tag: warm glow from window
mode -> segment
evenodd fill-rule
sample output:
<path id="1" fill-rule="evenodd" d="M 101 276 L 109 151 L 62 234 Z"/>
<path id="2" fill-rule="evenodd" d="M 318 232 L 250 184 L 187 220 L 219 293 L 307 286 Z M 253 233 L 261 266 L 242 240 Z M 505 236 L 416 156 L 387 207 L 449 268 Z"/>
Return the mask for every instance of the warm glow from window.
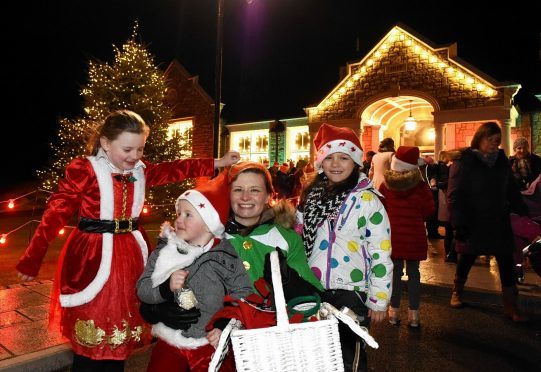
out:
<path id="1" fill-rule="evenodd" d="M 262 162 L 267 159 L 268 161 L 269 141 L 269 130 L 256 130 L 252 131 L 232 132 L 231 139 L 230 148 L 240 152 L 242 160 L 246 160 Z"/>
<path id="2" fill-rule="evenodd" d="M 301 159 L 309 159 L 310 142 L 311 142 L 308 126 L 301 126 L 295 127 L 287 128 L 287 158 L 292 160 L 296 162 Z"/>
<path id="3" fill-rule="evenodd" d="M 169 124 L 167 135 L 167 139 L 172 139 L 174 135 L 175 136 L 181 135 L 185 135 L 186 131 L 189 131 L 193 126 L 193 121 L 191 120 L 182 120 L 180 121 L 176 121 Z"/>

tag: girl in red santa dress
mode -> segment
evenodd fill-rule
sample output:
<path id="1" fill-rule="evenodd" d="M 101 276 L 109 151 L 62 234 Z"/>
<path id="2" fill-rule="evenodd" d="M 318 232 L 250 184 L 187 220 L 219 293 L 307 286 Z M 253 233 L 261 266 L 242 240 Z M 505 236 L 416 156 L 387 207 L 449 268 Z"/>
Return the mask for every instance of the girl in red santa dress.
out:
<path id="1" fill-rule="evenodd" d="M 107 116 L 90 143 L 91 155 L 73 160 L 65 169 L 65 177 L 59 181 L 57 192 L 51 195 L 41 221 L 28 247 L 16 267 L 23 281 L 32 280 L 38 273 L 49 244 L 74 214 L 78 217 L 78 224 L 67 240 L 58 261 L 57 279 L 54 283 L 50 319 L 54 318 L 54 309 L 60 304 L 60 323 L 63 335 L 69 339 L 75 354 L 72 371 L 123 371 L 124 362 L 135 347 L 140 346 L 143 338 L 148 337 L 143 319 L 139 315 L 139 301 L 136 294 L 135 285 L 144 268 L 148 254 L 148 246 L 138 227 L 138 219 L 144 204 L 146 187 L 181 181 L 186 178 L 213 175 L 215 168 L 231 165 L 240 159 L 238 152 L 228 152 L 222 159 L 187 159 L 154 164 L 141 160 L 149 128 L 138 114 L 128 110 L 118 110 Z"/>

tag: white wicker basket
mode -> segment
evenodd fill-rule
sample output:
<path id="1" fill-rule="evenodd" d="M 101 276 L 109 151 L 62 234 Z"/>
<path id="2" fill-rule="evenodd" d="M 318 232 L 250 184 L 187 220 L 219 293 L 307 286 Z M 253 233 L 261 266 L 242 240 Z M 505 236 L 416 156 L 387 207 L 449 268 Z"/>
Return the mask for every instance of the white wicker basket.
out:
<path id="1" fill-rule="evenodd" d="M 238 329 L 231 332 L 231 338 L 233 346 L 237 371 L 270 372 L 282 371 L 287 372 L 315 372 L 319 371 L 324 372 L 344 371 L 338 328 L 338 321 L 334 316 L 329 319 L 295 324 L 289 324 L 279 268 L 278 256 L 277 252 L 271 252 L 271 258 L 272 278 L 277 312 L 277 325 L 272 327 L 247 330 Z"/>

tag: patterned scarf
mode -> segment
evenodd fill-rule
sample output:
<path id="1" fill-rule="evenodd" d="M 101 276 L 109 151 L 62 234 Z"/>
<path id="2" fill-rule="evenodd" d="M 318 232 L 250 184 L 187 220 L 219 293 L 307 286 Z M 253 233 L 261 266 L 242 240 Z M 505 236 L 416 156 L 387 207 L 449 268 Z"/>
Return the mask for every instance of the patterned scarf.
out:
<path id="1" fill-rule="evenodd" d="M 351 188 L 341 190 L 331 189 L 329 190 L 327 177 L 323 177 L 323 181 L 313 187 L 306 199 L 303 214 L 303 238 L 305 250 L 308 258 L 311 255 L 316 237 L 316 232 L 321 223 L 327 219 L 333 221 L 339 211 L 340 205 L 350 192 Z"/>
<path id="2" fill-rule="evenodd" d="M 529 157 L 518 159 L 517 157 L 512 164 L 512 171 L 513 175 L 520 185 L 522 190 L 527 189 L 528 183 L 532 177 L 532 173 L 530 165 Z"/>
<path id="3" fill-rule="evenodd" d="M 483 154 L 479 150 L 475 149 L 473 149 L 474 154 L 476 155 L 479 160 L 480 160 L 489 167 L 492 168 L 495 164 L 499 155 L 499 153 L 497 150 L 496 152 Z"/>

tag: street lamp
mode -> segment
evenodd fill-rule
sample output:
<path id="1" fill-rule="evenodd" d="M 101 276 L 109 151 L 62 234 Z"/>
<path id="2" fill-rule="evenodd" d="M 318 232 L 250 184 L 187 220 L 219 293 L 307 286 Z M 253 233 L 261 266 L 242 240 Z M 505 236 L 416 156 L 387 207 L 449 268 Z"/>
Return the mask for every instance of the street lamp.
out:
<path id="1" fill-rule="evenodd" d="M 221 94 L 222 72 L 223 32 L 223 14 L 224 0 L 217 0 L 217 32 L 216 41 L 215 64 L 215 89 L 214 114 L 213 137 L 213 157 L 217 159 L 219 151 L 218 146 L 219 138 Z"/>
<path id="2" fill-rule="evenodd" d="M 217 29 L 216 40 L 215 63 L 215 89 L 214 112 L 213 135 L 213 154 L 214 158 L 218 158 L 219 148 L 218 149 L 220 121 L 221 101 L 222 71 L 223 40 L 223 24 L 224 0 L 217 0 Z M 254 0 L 245 0 L 247 4 L 251 4 Z"/>

